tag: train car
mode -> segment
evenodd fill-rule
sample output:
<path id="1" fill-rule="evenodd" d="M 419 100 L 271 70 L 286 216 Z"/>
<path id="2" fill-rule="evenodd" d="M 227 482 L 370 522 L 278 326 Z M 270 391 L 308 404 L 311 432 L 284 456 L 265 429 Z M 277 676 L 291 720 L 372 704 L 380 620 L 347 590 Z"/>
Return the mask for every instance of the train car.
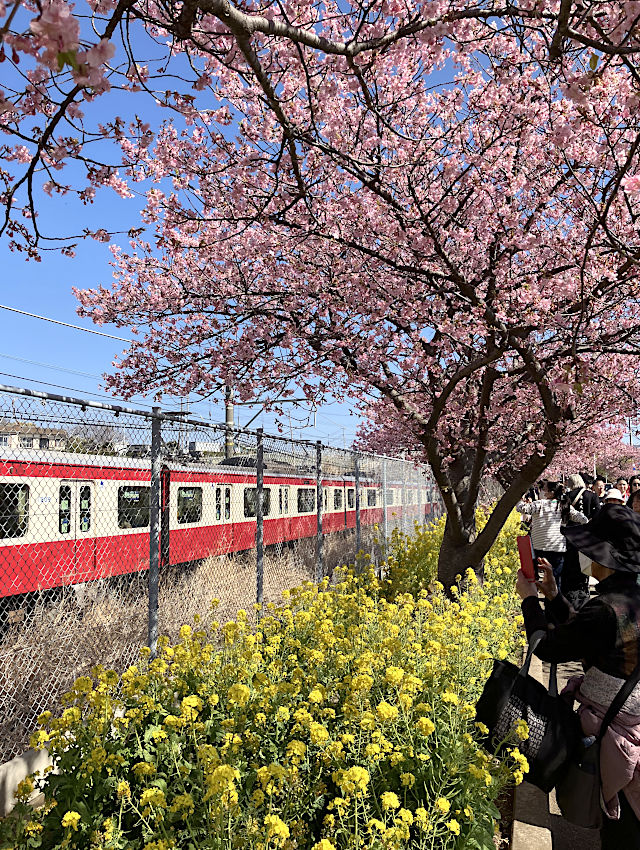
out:
<path id="1" fill-rule="evenodd" d="M 146 570 L 149 564 L 150 470 L 148 461 L 133 458 L 40 451 L 35 453 L 0 448 L 0 599 Z M 194 562 L 210 556 L 246 551 L 256 545 L 257 490 L 255 469 L 198 463 L 182 464 L 170 462 L 163 467 L 161 481 L 161 564 L 170 565 Z M 317 480 L 290 470 L 265 472 L 262 500 L 266 547 L 317 535 Z M 356 527 L 356 487 L 354 478 L 333 476 L 322 481 L 322 534 L 342 532 Z M 425 487 L 391 485 L 386 491 L 388 517 L 425 520 L 429 506 Z M 383 492 L 374 481 L 360 479 L 360 514 L 362 526 L 378 525 L 383 519 Z"/>

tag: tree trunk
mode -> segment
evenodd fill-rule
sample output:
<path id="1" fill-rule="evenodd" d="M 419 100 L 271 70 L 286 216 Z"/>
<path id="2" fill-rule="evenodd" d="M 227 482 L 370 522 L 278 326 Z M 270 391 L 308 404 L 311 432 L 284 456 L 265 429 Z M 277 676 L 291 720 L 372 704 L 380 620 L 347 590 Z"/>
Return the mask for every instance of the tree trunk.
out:
<path id="1" fill-rule="evenodd" d="M 466 569 L 471 566 L 475 571 L 481 564 L 472 562 L 472 557 L 475 553 L 473 545 L 476 537 L 475 516 L 463 520 L 462 534 L 454 533 L 453 526 L 448 516 L 447 518 L 443 538 L 439 554 L 438 565 L 438 578 L 447 588 L 455 583 L 457 574 L 463 575 Z"/>

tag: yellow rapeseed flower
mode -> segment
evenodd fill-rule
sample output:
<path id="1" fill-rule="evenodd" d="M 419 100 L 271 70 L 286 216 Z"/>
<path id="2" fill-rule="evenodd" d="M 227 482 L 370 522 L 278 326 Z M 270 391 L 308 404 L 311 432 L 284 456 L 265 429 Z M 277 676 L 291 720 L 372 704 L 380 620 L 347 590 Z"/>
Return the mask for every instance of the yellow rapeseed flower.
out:
<path id="1" fill-rule="evenodd" d="M 401 684 L 405 674 L 405 671 L 401 668 L 395 666 L 391 666 L 386 669 L 385 674 L 385 681 L 390 684 L 396 686 Z"/>
<path id="2" fill-rule="evenodd" d="M 79 824 L 81 820 L 81 814 L 75 811 L 67 811 L 63 817 L 62 816 L 61 824 L 63 828 L 70 828 L 75 831 L 77 831 Z"/>
<path id="3" fill-rule="evenodd" d="M 460 834 L 460 824 L 456 819 L 452 819 L 446 822 L 446 827 L 456 836 Z"/>
<path id="4" fill-rule="evenodd" d="M 230 687 L 227 694 L 227 699 L 230 704 L 241 708 L 245 707 L 249 700 L 251 692 L 248 686 L 244 684 L 238 683 Z"/>
<path id="5" fill-rule="evenodd" d="M 427 736 L 431 735 L 435 730 L 435 725 L 432 720 L 426 717 L 421 717 L 416 721 L 415 726 L 422 735 Z"/>
<path id="6" fill-rule="evenodd" d="M 376 713 L 379 719 L 383 722 L 389 722 L 397 720 L 398 716 L 398 711 L 397 707 L 392 705 L 386 701 L 381 701 L 376 708 Z"/>
<path id="7" fill-rule="evenodd" d="M 290 832 L 289 828 L 283 820 L 277 815 L 270 814 L 264 817 L 264 824 L 266 828 L 266 833 L 267 841 L 272 840 L 276 846 L 282 846 L 290 836 Z"/>
<path id="8" fill-rule="evenodd" d="M 312 722 L 309 727 L 309 733 L 310 739 L 314 744 L 321 745 L 325 744 L 329 739 L 330 735 L 326 727 L 321 724 L 316 722 Z"/>
<path id="9" fill-rule="evenodd" d="M 382 809 L 385 811 L 396 809 L 400 807 L 400 802 L 398 796 L 393 792 L 384 792 L 381 796 L 380 800 L 381 800 Z"/>
<path id="10" fill-rule="evenodd" d="M 125 799 L 130 798 L 131 794 L 130 786 L 128 782 L 124 780 L 120 780 L 117 785 L 117 797 L 120 799 Z"/>
<path id="11" fill-rule="evenodd" d="M 445 814 L 449 813 L 450 807 L 450 803 L 445 797 L 440 797 L 435 800 L 434 806 L 440 813 Z"/>

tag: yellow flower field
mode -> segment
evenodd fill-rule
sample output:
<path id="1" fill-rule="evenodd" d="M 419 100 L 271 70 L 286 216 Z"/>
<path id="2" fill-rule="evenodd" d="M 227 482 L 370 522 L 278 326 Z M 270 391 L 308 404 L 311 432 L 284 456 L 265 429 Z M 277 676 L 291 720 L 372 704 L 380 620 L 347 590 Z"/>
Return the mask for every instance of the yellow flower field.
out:
<path id="1" fill-rule="evenodd" d="M 236 619 L 208 632 L 184 625 L 177 646 L 161 640 L 157 659 L 150 659 L 147 652 L 121 677 L 100 668 L 77 681 L 59 718 L 44 714 L 32 744 L 49 748 L 61 771 L 37 780 L 45 791 L 46 807 L 35 813 L 22 804 L 0 827 L 0 848 L 129 848 L 142 850 L 254 848 L 258 850 L 343 850 L 397 848 L 492 850 L 497 797 L 506 784 L 521 780 L 526 767 L 515 743 L 509 758 L 500 764 L 482 749 L 474 719 L 476 701 L 493 659 L 519 652 L 523 642 L 517 603 L 513 593 L 516 520 L 512 519 L 489 557 L 483 585 L 470 570 L 451 600 L 433 580 L 423 585 L 424 559 L 442 532 L 438 525 L 418 530 L 417 542 L 396 539 L 384 580 L 346 572 L 334 586 L 307 584 L 288 593 L 283 605 L 257 620 L 257 612 L 239 612 Z"/>

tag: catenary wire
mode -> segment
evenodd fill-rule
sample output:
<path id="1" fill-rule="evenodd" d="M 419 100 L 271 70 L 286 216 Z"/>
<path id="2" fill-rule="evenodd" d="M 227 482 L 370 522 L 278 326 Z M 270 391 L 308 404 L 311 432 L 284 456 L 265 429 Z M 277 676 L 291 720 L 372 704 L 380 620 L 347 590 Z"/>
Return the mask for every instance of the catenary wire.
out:
<path id="1" fill-rule="evenodd" d="M 97 380 L 102 380 L 102 376 L 71 369 L 64 367 L 40 362 L 4 353 L 0 353 L 0 358 L 4 358 L 30 365 L 67 373 Z"/>
<path id="2" fill-rule="evenodd" d="M 72 324 L 59 320 L 15 308 L 0 303 L 0 308 L 12 312 L 52 323 L 77 330 L 101 336 L 131 344 L 133 340 L 124 338 L 111 334 Z"/>

